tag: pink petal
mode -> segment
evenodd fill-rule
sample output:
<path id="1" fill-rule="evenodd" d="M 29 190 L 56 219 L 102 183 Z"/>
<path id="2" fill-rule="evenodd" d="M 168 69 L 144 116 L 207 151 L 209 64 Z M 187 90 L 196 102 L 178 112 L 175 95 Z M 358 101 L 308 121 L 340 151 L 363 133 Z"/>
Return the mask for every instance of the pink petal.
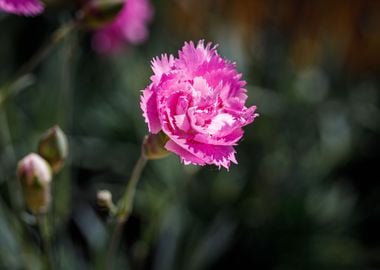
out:
<path id="1" fill-rule="evenodd" d="M 177 137 L 168 135 L 172 140 L 182 148 L 186 150 L 201 160 L 202 160 L 207 164 L 212 164 L 224 167 L 229 170 L 230 162 L 237 163 L 235 156 L 235 151 L 233 147 L 229 145 L 225 146 L 226 145 L 211 145 L 188 140 L 181 139 Z"/>
<path id="2" fill-rule="evenodd" d="M 204 78 L 200 77 L 195 77 L 193 80 L 193 86 L 192 84 L 193 92 L 194 93 L 196 93 L 200 97 L 204 97 L 208 95 L 212 94 L 212 88 L 211 90 L 207 83 L 207 82 Z"/>
<path id="3" fill-rule="evenodd" d="M 161 129 L 161 125 L 158 113 L 157 106 L 157 94 L 153 91 L 150 90 L 150 88 L 148 88 L 144 90 L 143 89 L 140 104 L 140 106 L 143 112 L 143 115 L 148 126 L 149 131 L 154 134 L 158 133 Z"/>
<path id="4" fill-rule="evenodd" d="M 161 58 L 157 57 L 152 60 L 151 63 L 154 74 L 151 78 L 152 81 L 157 84 L 161 79 L 161 76 L 171 70 L 174 64 L 174 59 L 173 55 L 169 55 L 169 57 L 168 58 L 167 54 L 163 54 L 162 53 Z"/>
<path id="5" fill-rule="evenodd" d="M 33 16 L 37 15 L 43 12 L 44 8 L 44 7 L 43 3 L 38 0 L 0 0 L 0 10 L 2 10 L 6 12 L 16 14 L 18 15 Z"/>
<path id="6" fill-rule="evenodd" d="M 179 156 L 180 156 L 181 159 L 186 165 L 190 164 L 199 165 L 203 165 L 207 164 L 205 162 L 181 147 L 173 141 L 171 140 L 170 140 L 166 143 L 165 147 L 167 150 L 173 152 Z"/>
<path id="7" fill-rule="evenodd" d="M 213 118 L 210 124 L 207 128 L 208 133 L 212 135 L 216 134 L 220 132 L 224 126 L 231 126 L 235 123 L 235 119 L 234 118 L 231 114 L 225 113 L 220 113 Z"/>
<path id="8" fill-rule="evenodd" d="M 240 128 L 232 131 L 231 130 L 229 134 L 222 137 L 212 136 L 208 134 L 200 133 L 199 133 L 194 136 L 194 140 L 200 143 L 202 143 L 212 145 L 227 145 L 232 146 L 236 145 L 243 135 L 244 131 Z"/>
<path id="9" fill-rule="evenodd" d="M 189 120 L 188 122 L 187 116 L 186 114 L 182 114 L 180 115 L 175 115 L 174 117 L 176 126 L 177 126 L 182 130 L 186 132 L 189 131 L 190 127 Z"/>
<path id="10" fill-rule="evenodd" d="M 210 61 L 213 56 L 217 55 L 216 50 L 215 51 L 216 45 L 211 49 L 211 43 L 208 43 L 205 48 L 203 39 L 197 43 L 196 48 L 193 42 L 185 42 L 185 44 L 179 52 L 179 58 L 176 64 L 180 69 L 187 71 L 189 76 L 193 76 L 197 70 L 199 66 L 206 62 Z"/>
<path id="11" fill-rule="evenodd" d="M 114 53 L 120 51 L 126 43 L 139 44 L 145 41 L 148 36 L 147 24 L 152 19 L 153 10 L 149 0 L 127 0 L 121 10 L 113 21 L 95 32 L 92 42 L 93 48 L 99 53 Z"/>

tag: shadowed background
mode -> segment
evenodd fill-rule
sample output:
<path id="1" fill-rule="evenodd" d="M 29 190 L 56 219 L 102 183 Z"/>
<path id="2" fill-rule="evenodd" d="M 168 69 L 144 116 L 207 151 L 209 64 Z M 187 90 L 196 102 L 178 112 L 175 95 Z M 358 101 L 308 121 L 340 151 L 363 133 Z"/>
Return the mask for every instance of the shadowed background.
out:
<path id="1" fill-rule="evenodd" d="M 121 54 L 99 55 L 91 49 L 91 33 L 77 30 L 56 47 L 23 83 L 18 92 L 1 104 L 0 110 L 0 269 L 42 269 L 39 233 L 22 208 L 22 201 L 15 173 L 16 161 L 35 149 L 38 138 L 50 126 L 59 124 L 70 138 L 70 161 L 54 182 L 54 201 L 51 217 L 55 225 L 52 247 L 57 269 L 98 269 L 109 237 L 107 214 L 96 206 L 96 190 L 111 189 L 115 199 L 119 198 L 139 154 L 141 141 L 147 130 L 139 105 L 140 90 L 148 84 L 151 75 L 150 60 L 163 52 L 177 54 L 184 41 L 204 39 L 219 44 L 218 50 L 221 55 L 234 61 L 248 84 L 248 105 L 257 105 L 260 117 L 245 129 L 245 135 L 237 148 L 238 165 L 233 165 L 229 172 L 212 167 L 183 166 L 175 155 L 148 163 L 138 187 L 133 215 L 124 228 L 124 234 L 115 261 L 115 269 L 193 270 L 204 269 L 380 269 L 380 202 L 379 147 L 380 1 L 267 1 L 157 0 L 152 2 L 155 12 L 147 42 L 139 46 L 128 46 Z M 0 14 L 0 85 L 4 84 L 35 52 L 53 31 L 72 16 L 74 7 L 58 5 L 40 16 L 29 18 Z"/>

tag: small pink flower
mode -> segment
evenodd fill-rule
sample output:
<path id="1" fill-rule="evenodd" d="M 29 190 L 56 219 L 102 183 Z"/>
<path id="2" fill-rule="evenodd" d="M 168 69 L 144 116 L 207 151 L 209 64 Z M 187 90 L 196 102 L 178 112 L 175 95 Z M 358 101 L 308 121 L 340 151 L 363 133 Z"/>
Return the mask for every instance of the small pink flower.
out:
<path id="1" fill-rule="evenodd" d="M 0 10 L 10 13 L 17 14 L 17 15 L 34 16 L 39 14 L 43 12 L 44 8 L 44 6 L 42 2 L 38 0 L 0 0 Z"/>
<path id="2" fill-rule="evenodd" d="M 148 35 L 147 23 L 151 20 L 153 14 L 153 10 L 149 0 L 126 0 L 126 2 L 114 21 L 100 29 L 94 34 L 92 43 L 95 50 L 100 53 L 110 53 L 119 51 L 125 43 L 138 44 L 142 43 L 147 39 Z"/>
<path id="3" fill-rule="evenodd" d="M 151 83 L 142 93 L 140 104 L 150 132 L 154 134 L 162 131 L 170 138 L 165 146 L 166 149 L 177 154 L 185 164 L 192 164 L 201 165 L 212 164 L 229 168 L 231 162 L 236 163 L 234 147 L 243 136 L 242 127 L 252 122 L 258 114 L 255 114 L 255 106 L 247 108 L 245 102 L 247 98 L 245 86 L 246 82 L 241 80 L 241 75 L 235 70 L 235 64 L 221 58 L 216 51 L 216 47 L 209 43 L 205 46 L 202 40 L 196 46 L 191 42 L 184 45 L 177 58 L 164 54 L 159 58 L 153 58 L 152 67 L 154 74 L 151 78 Z"/>
<path id="4" fill-rule="evenodd" d="M 43 186 L 48 185 L 51 181 L 52 177 L 50 168 L 48 164 L 42 157 L 35 153 L 31 153 L 23 158 L 23 159 L 19 161 L 17 171 L 18 178 L 23 181 L 26 185 L 30 186 L 37 183 L 37 185 Z"/>

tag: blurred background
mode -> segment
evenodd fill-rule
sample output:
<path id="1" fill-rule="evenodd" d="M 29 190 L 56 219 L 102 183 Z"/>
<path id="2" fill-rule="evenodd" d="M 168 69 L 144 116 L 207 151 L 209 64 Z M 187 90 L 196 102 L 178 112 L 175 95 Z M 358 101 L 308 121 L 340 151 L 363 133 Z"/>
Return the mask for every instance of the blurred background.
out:
<path id="1" fill-rule="evenodd" d="M 43 257 L 38 230 L 25 212 L 15 173 L 17 161 L 30 152 L 35 151 L 39 136 L 52 125 L 59 124 L 68 135 L 71 154 L 65 168 L 54 180 L 52 209 L 49 218 L 54 225 L 51 248 L 56 269 L 102 269 L 99 262 L 104 256 L 110 234 L 107 213 L 96 205 L 96 191 L 108 188 L 118 200 L 139 155 L 141 141 L 147 130 L 139 105 L 140 90 L 145 88 L 151 75 L 150 60 L 163 52 L 176 54 L 185 41 L 203 39 L 219 44 L 218 50 L 221 55 L 236 62 L 246 81 L 249 96 L 248 105 L 257 105 L 260 117 L 245 129 L 245 135 L 237 148 L 238 165 L 233 165 L 229 172 L 212 167 L 183 166 L 176 155 L 148 163 L 138 187 L 132 216 L 124 228 L 123 235 L 114 263 L 114 269 L 192 270 L 207 269 L 380 269 L 380 153 L 379 149 L 380 111 L 380 1 L 349 1 L 167 0 L 151 0 L 154 11 L 147 40 L 139 46 L 128 45 L 116 54 L 97 54 L 91 46 L 92 32 L 77 28 L 52 49 L 46 57 L 17 87 L 17 91 L 0 104 L 0 269 L 43 269 Z M 0 87 L 9 81 L 23 64 L 30 59 L 56 29 L 72 18 L 78 5 L 73 1 L 55 1 L 41 16 L 24 17 L 0 13 Z"/>

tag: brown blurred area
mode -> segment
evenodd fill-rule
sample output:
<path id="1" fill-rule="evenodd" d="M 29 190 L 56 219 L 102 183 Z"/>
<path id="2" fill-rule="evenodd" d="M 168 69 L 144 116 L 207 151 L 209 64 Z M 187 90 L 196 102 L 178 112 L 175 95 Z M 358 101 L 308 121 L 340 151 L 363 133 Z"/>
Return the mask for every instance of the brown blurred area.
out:
<path id="1" fill-rule="evenodd" d="M 195 36 L 199 33 L 211 28 L 210 21 L 218 20 L 214 23 L 231 25 L 233 31 L 239 31 L 237 36 L 241 38 L 245 47 L 250 48 L 252 43 L 260 38 L 261 31 L 270 27 L 282 33 L 287 40 L 291 60 L 297 68 L 318 64 L 321 59 L 332 56 L 338 59 L 342 69 L 351 72 L 359 73 L 373 72 L 380 73 L 380 1 L 366 0 L 330 1 L 326 0 L 316 1 L 303 1 L 297 0 L 275 1 L 245 0 L 232 1 L 224 0 L 171 0 L 170 13 L 176 23 L 171 25 L 179 34 L 185 29 Z"/>

